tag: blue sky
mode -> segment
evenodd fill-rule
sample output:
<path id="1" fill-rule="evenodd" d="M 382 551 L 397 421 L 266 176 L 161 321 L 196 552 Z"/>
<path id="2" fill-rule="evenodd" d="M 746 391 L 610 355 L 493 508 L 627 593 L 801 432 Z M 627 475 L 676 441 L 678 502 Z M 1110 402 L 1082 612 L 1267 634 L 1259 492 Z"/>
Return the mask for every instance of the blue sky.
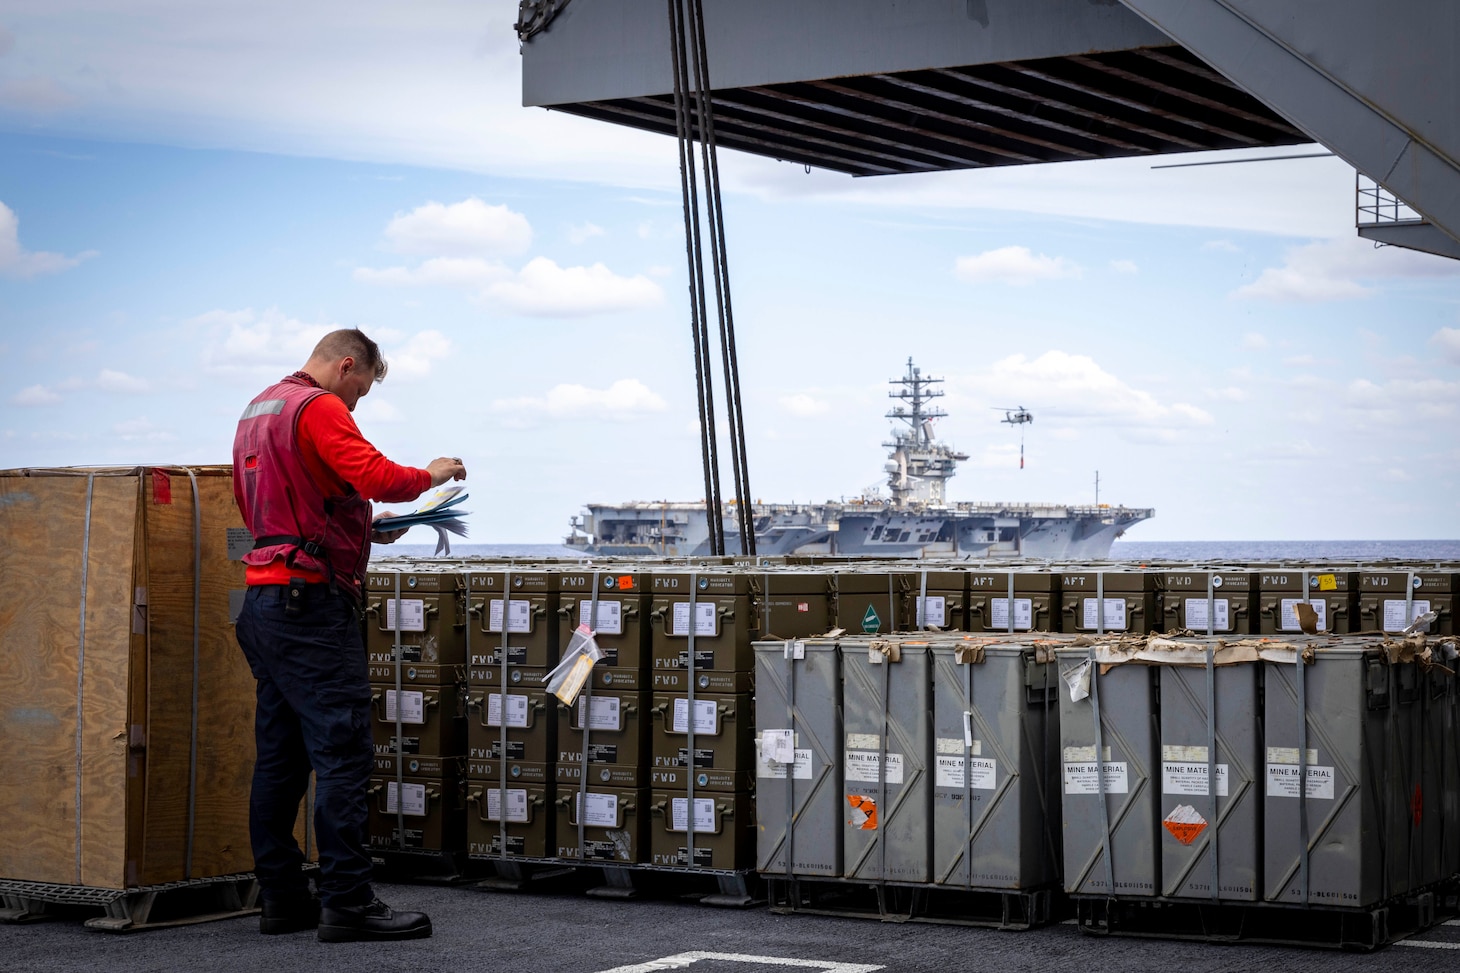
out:
<path id="1" fill-rule="evenodd" d="M 293 17 L 275 0 L 195 6 L 172 0 L 11 0 L 0 14 L 0 467 L 226 460 L 237 412 L 264 384 L 301 364 L 316 336 L 332 326 L 359 326 L 382 340 L 393 370 L 356 413 L 364 432 L 399 462 L 459 454 L 468 462 L 474 542 L 552 542 L 587 500 L 697 499 L 701 492 L 677 177 L 668 140 L 519 106 L 514 2 L 438 3 L 424 13 L 385 3 L 318 4 Z M 887 383 L 909 358 L 948 381 L 941 434 L 972 456 L 949 487 L 953 498 L 1090 502 L 1098 468 L 1103 500 L 1158 509 L 1129 539 L 1454 538 L 1460 498 L 1460 267 L 1437 258 L 1373 248 L 1352 235 L 1353 172 L 1334 158 L 1158 171 L 1137 160 L 862 180 L 727 153 L 726 210 L 754 493 L 765 500 L 819 500 L 858 493 L 881 478 Z M 1017 436 L 992 408 L 1015 404 L 1035 412 L 1021 472 Z"/>

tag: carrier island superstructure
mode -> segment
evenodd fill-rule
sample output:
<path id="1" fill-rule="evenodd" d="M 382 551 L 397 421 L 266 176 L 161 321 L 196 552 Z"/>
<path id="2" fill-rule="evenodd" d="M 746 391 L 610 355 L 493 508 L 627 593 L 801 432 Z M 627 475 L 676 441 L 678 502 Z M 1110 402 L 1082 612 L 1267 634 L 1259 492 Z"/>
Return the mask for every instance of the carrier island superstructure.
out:
<path id="1" fill-rule="evenodd" d="M 1151 508 L 1028 502 L 948 502 L 945 486 L 966 456 L 933 437 L 933 421 L 947 414 L 931 404 L 942 395 L 941 380 L 927 376 L 909 359 L 904 376 L 892 380 L 894 406 L 886 415 L 895 423 L 886 464 L 887 496 L 869 490 L 855 500 L 799 504 L 755 503 L 753 515 L 757 555 L 830 554 L 849 556 L 944 556 L 1097 559 L 1108 557 L 1112 542 L 1131 526 L 1155 515 Z M 707 515 L 704 503 L 641 501 L 619 504 L 589 503 L 584 514 L 573 518 L 566 544 L 587 554 L 689 556 L 709 554 Z M 742 550 L 733 505 L 725 506 L 726 550 L 735 554 Z"/>

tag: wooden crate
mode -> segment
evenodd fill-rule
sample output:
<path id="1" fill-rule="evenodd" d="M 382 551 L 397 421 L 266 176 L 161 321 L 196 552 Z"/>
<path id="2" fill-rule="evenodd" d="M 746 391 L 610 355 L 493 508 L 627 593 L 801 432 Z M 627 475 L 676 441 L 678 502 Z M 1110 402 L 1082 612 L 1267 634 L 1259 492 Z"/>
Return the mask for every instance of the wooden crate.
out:
<path id="1" fill-rule="evenodd" d="M 243 566 L 228 557 L 227 528 L 243 528 L 232 494 L 232 466 L 206 466 L 190 470 L 180 467 L 0 470 L 0 781 L 0 817 L 8 835 L 0 844 L 0 878 L 103 888 L 128 888 L 247 872 L 252 868 L 247 822 L 253 748 L 254 683 L 230 622 L 229 592 L 244 588 Z"/>

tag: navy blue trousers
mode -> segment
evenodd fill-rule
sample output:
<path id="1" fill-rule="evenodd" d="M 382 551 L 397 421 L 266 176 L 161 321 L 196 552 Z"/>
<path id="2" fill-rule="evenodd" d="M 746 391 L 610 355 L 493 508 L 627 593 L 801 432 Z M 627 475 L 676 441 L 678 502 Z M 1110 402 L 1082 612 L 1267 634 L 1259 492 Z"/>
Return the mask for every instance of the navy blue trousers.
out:
<path id="1" fill-rule="evenodd" d="M 367 793 L 373 762 L 368 664 L 355 605 L 348 595 L 331 592 L 326 585 L 303 585 L 298 613 L 285 611 L 290 589 L 284 585 L 249 586 L 235 630 L 257 683 L 256 754 L 250 802 L 250 838 L 262 894 L 273 899 L 308 889 L 301 868 L 305 857 L 292 833 L 300 805 L 307 791 L 311 768 L 316 780 L 314 815 L 320 866 L 318 884 L 323 905 L 334 908 L 371 902 L 371 863 L 365 847 L 368 821 Z"/>

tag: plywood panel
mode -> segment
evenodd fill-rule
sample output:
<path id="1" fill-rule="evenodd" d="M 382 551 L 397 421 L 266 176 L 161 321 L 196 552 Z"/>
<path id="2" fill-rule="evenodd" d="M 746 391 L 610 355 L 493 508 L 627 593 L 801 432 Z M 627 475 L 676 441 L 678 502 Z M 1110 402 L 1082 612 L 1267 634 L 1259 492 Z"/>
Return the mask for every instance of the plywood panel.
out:
<path id="1" fill-rule="evenodd" d="M 198 629 L 198 731 L 191 866 L 188 861 L 189 795 L 193 708 L 194 606 L 194 527 L 191 485 L 184 469 L 165 470 L 170 478 L 170 502 L 160 504 L 153 476 L 144 478 L 148 596 L 148 670 L 146 794 L 146 828 L 141 858 L 141 882 L 147 884 L 245 871 L 253 867 L 247 828 L 247 804 L 252 765 L 253 681 L 228 621 L 228 590 L 244 586 L 242 566 L 226 558 L 226 526 L 242 526 L 232 498 L 231 468 L 196 469 L 202 518 L 200 538 L 202 563 Z"/>
<path id="2" fill-rule="evenodd" d="M 0 478 L 0 632 L 0 781 L 0 819 L 22 839 L 0 842 L 0 877 L 70 884 L 82 881 L 114 886 L 121 882 L 125 807 L 123 796 L 124 763 L 117 763 L 109 716 L 126 712 L 126 638 L 114 636 L 119 624 L 125 633 L 130 600 L 135 480 L 101 475 L 93 480 L 91 556 L 87 559 L 87 607 L 81 743 L 81 866 L 77 860 L 77 681 L 84 539 L 87 521 L 87 477 L 25 477 L 9 473 Z"/>

